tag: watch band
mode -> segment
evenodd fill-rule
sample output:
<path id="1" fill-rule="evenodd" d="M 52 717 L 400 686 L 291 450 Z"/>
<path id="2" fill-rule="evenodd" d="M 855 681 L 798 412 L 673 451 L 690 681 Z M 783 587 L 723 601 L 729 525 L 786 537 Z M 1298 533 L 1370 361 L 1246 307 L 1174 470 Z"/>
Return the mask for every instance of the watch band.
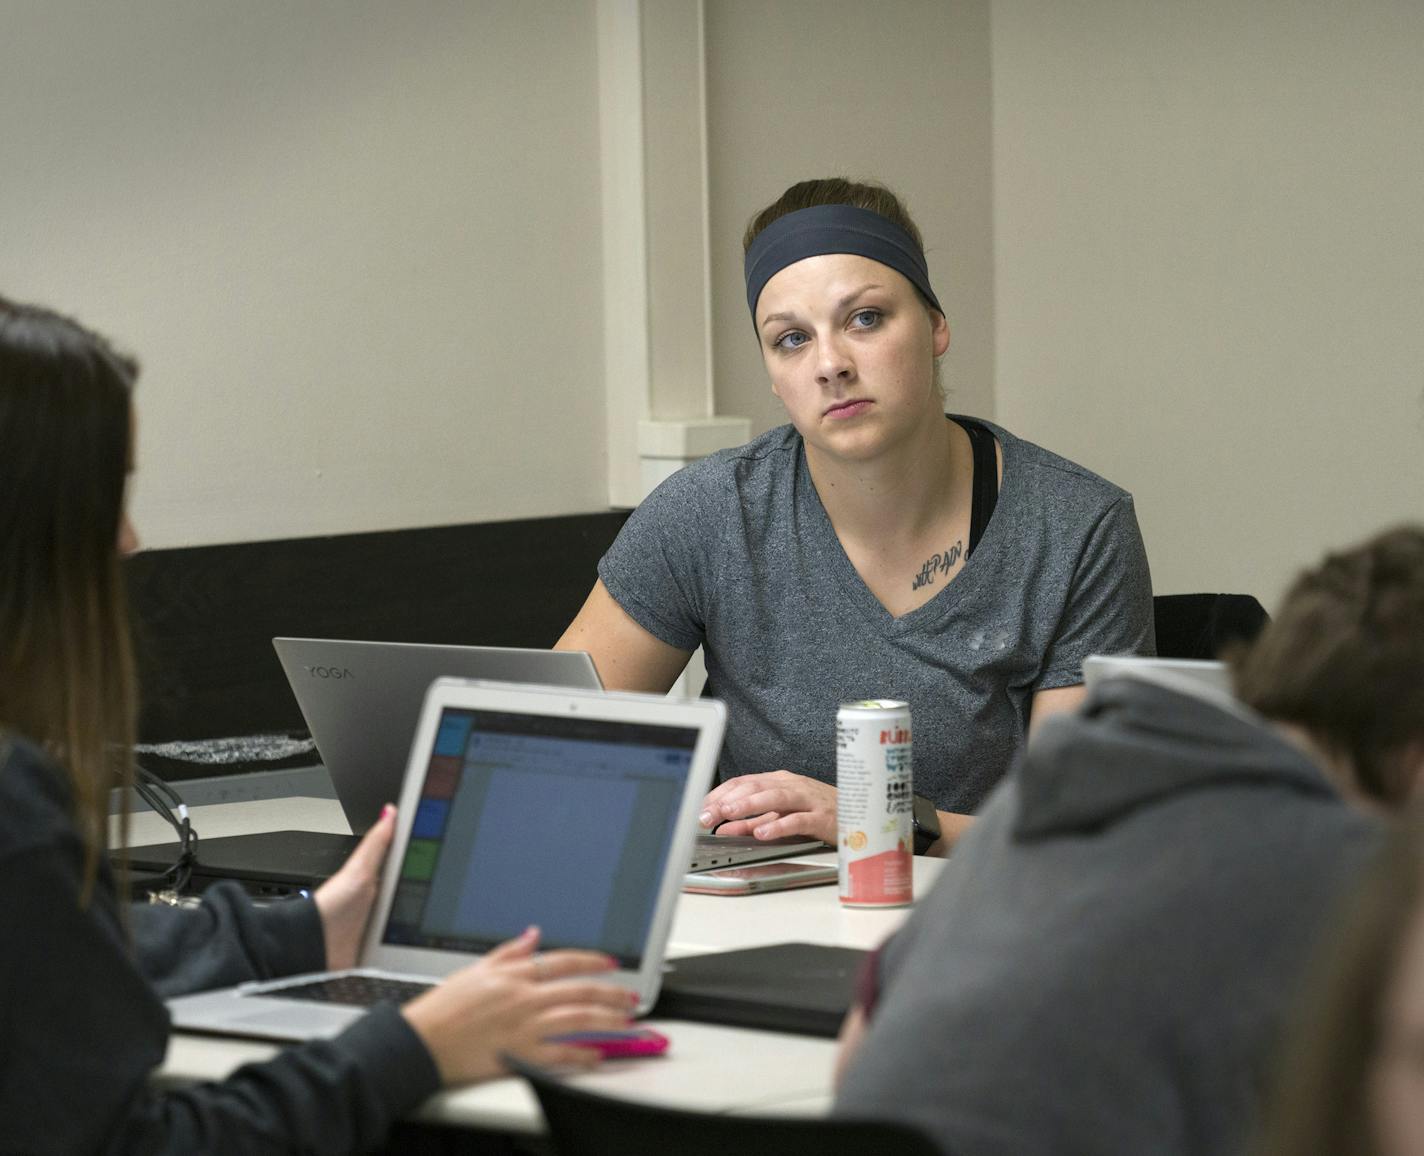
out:
<path id="1" fill-rule="evenodd" d="M 941 828 L 937 811 L 932 801 L 920 795 L 913 795 L 912 822 L 914 841 L 914 852 L 917 856 L 926 854 L 930 847 L 941 838 Z"/>

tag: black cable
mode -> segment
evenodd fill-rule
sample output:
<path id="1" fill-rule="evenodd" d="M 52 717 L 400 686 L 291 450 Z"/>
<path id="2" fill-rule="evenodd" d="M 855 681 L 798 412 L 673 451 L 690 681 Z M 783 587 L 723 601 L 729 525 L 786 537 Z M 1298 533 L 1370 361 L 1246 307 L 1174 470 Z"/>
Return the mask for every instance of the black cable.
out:
<path id="1" fill-rule="evenodd" d="M 135 764 L 136 777 L 134 784 L 135 791 L 143 801 L 173 827 L 178 836 L 180 854 L 174 863 L 160 877 L 168 881 L 170 891 L 181 893 L 187 890 L 197 858 L 198 834 L 190 821 L 187 807 L 182 798 L 168 783 L 152 772 Z"/>

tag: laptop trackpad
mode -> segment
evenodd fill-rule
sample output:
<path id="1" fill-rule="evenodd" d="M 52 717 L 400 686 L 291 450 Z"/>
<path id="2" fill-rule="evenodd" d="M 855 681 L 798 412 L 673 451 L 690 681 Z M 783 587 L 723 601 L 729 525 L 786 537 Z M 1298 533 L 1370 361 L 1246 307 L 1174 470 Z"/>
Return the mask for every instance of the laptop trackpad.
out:
<path id="1" fill-rule="evenodd" d="M 325 1007 L 309 1012 L 290 1006 L 261 1010 L 253 1014 L 232 1018 L 225 1026 L 225 1030 L 237 1033 L 283 1039 L 328 1037 L 337 1035 L 364 1013 L 364 1009 L 345 1009 Z"/>

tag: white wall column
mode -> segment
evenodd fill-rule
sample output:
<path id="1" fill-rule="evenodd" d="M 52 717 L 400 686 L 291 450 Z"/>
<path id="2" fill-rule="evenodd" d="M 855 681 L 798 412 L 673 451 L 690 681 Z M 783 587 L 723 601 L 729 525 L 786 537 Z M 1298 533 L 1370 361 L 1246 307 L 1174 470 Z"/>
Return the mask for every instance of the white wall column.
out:
<path id="1" fill-rule="evenodd" d="M 716 415 L 713 396 L 703 7 L 700 0 L 598 0 L 604 259 L 604 313 L 609 499 L 613 506 L 635 506 L 657 483 L 689 461 L 749 439 L 750 420 Z"/>

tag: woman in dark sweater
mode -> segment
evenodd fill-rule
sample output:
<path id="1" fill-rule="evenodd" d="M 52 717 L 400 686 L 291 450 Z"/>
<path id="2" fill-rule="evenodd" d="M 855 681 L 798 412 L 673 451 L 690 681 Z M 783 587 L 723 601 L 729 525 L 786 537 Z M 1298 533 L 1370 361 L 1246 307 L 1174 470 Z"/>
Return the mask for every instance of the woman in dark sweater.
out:
<path id="1" fill-rule="evenodd" d="M 161 1091 L 148 1078 L 165 1054 L 170 1027 L 162 998 L 206 987 L 353 963 L 394 825 L 390 809 L 315 899 L 255 908 L 231 884 L 213 889 L 198 909 L 122 906 L 105 855 L 109 790 L 129 783 L 135 692 L 119 558 L 137 543 L 125 512 L 126 479 L 133 466 L 132 362 L 70 319 L 0 299 L 0 992 L 0 1151 L 352 1152 L 378 1144 L 393 1122 L 441 1086 L 498 1077 L 505 1052 L 543 1063 L 590 1063 L 594 1052 L 546 1041 L 563 1032 L 622 1028 L 631 1005 L 627 991 L 585 977 L 613 965 L 597 952 L 551 952 L 534 961 L 537 933 L 531 930 L 402 1008 L 379 1006 L 339 1037 L 288 1050 L 270 1062 L 248 1065 L 221 1082 Z"/>

